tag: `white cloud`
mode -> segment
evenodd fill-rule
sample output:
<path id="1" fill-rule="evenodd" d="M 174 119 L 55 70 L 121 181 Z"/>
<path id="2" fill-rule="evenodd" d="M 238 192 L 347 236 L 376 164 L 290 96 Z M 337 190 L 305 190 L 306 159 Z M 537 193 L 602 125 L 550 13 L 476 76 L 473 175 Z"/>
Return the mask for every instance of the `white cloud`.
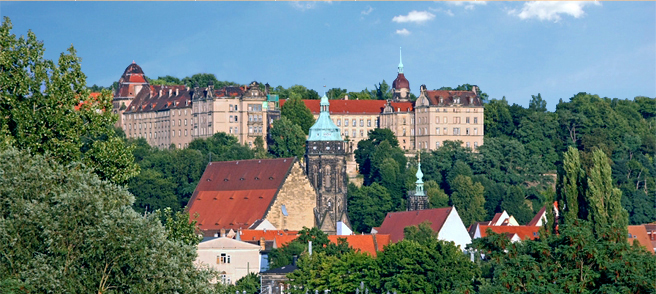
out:
<path id="1" fill-rule="evenodd" d="M 443 13 L 449 16 L 453 17 L 454 15 L 454 14 L 450 9 L 446 10 L 445 10 L 441 8 L 430 8 L 428 9 L 434 12 Z"/>
<path id="2" fill-rule="evenodd" d="M 411 32 L 404 28 L 400 30 L 396 30 L 396 34 L 403 35 L 401 36 L 406 36 L 411 34 Z"/>
<path id="3" fill-rule="evenodd" d="M 559 2 L 555 1 L 538 1 L 534 2 L 525 2 L 520 12 L 514 9 L 507 12 L 511 15 L 514 15 L 522 19 L 536 18 L 540 20 L 544 20 L 558 22 L 561 18 L 561 14 L 569 15 L 578 18 L 582 17 L 585 13 L 582 8 L 590 4 L 601 5 L 599 2 L 579 1 Z"/>
<path id="4" fill-rule="evenodd" d="M 425 11 L 418 11 L 414 10 L 410 12 L 409 11 L 408 15 L 401 15 L 393 17 L 392 21 L 399 23 L 412 22 L 420 23 L 431 20 L 436 17 L 435 16 L 435 15 L 429 12 Z"/>
<path id="5" fill-rule="evenodd" d="M 463 7 L 468 10 L 472 10 L 476 7 L 474 6 L 480 6 L 485 5 L 488 3 L 485 1 L 450 1 L 446 3 L 448 3 L 452 5 L 459 6 L 465 6 Z"/>
<path id="6" fill-rule="evenodd" d="M 367 7 L 369 8 L 361 12 L 362 15 L 369 15 L 374 9 L 370 6 Z"/>

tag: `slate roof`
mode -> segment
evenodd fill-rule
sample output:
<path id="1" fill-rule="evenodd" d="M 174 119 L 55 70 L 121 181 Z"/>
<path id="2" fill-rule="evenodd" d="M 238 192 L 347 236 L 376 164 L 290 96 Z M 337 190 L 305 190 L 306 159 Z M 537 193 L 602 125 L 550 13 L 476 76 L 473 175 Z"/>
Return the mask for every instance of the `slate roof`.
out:
<path id="1" fill-rule="evenodd" d="M 385 100 L 330 100 L 330 114 L 342 115 L 345 114 L 365 114 L 370 115 L 381 114 L 387 103 Z M 413 102 L 392 102 L 391 104 L 395 111 L 398 109 L 403 112 L 410 111 L 414 111 L 414 106 Z M 313 114 L 320 114 L 320 100 L 302 100 Z M 280 100 L 280 106 L 282 107 L 287 100 Z"/>
<path id="2" fill-rule="evenodd" d="M 654 253 L 654 248 L 647 232 L 645 225 L 633 225 L 628 227 L 628 240 L 630 244 L 633 244 L 634 240 L 637 240 L 641 246 L 644 246 L 649 252 Z"/>
<path id="3" fill-rule="evenodd" d="M 539 237 L 538 232 L 541 227 L 539 226 L 493 226 L 481 225 L 480 227 L 481 237 L 487 237 L 487 228 L 491 229 L 494 233 L 501 234 L 508 234 L 511 236 L 517 234 L 520 239 L 524 240 L 529 239 L 533 240 Z"/>
<path id="4" fill-rule="evenodd" d="M 295 158 L 281 158 L 277 159 L 263 159 L 217 162 L 212 162 L 208 164 L 187 206 L 191 219 L 198 213 L 197 221 L 200 229 L 209 234 L 223 229 L 233 229 L 246 228 L 256 221 L 263 218 L 275 199 L 278 192 L 291 170 Z"/>
<path id="5" fill-rule="evenodd" d="M 429 99 L 430 105 L 446 106 L 454 104 L 456 98 L 460 98 L 460 105 L 464 106 L 481 107 L 483 106 L 482 102 L 474 91 L 460 91 L 438 90 L 426 90 L 427 98 Z M 442 98 L 442 103 L 440 103 L 440 98 Z"/>
<path id="6" fill-rule="evenodd" d="M 404 237 L 404 228 L 410 226 L 416 226 L 425 221 L 431 221 L 431 227 L 434 231 L 439 232 L 444 224 L 448 216 L 452 212 L 452 207 L 448 207 L 446 208 L 439 208 L 422 210 L 398 212 L 391 212 L 387 214 L 383 222 L 379 228 L 376 228 L 379 234 L 389 234 L 392 242 L 396 242 L 401 241 Z"/>
<path id="7" fill-rule="evenodd" d="M 290 273 L 294 271 L 299 268 L 295 265 L 288 265 L 286 266 L 285 266 L 278 268 L 271 269 L 264 272 L 261 272 L 260 275 L 273 274 L 285 274 Z"/>

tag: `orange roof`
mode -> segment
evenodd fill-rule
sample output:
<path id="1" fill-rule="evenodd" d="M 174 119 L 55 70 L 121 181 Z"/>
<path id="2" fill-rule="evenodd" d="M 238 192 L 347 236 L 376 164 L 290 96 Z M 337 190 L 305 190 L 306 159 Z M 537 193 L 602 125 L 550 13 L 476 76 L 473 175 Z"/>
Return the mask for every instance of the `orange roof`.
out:
<path id="1" fill-rule="evenodd" d="M 539 226 L 494 226 L 480 225 L 481 237 L 487 237 L 487 229 L 490 228 L 494 233 L 501 234 L 516 234 L 523 240 L 529 239 L 533 240 L 538 237 L 538 232 L 541 227 Z"/>
<path id="2" fill-rule="evenodd" d="M 282 236 L 296 236 L 298 233 L 298 231 L 280 230 L 257 230 L 245 229 L 247 230 L 241 230 L 240 240 L 244 241 L 248 241 L 259 240 L 263 237 L 268 241 L 274 240 L 275 237 Z"/>
<path id="3" fill-rule="evenodd" d="M 425 221 L 431 221 L 431 227 L 435 232 L 439 232 L 451 211 L 451 206 L 446 208 L 439 208 L 413 211 L 395 212 L 391 212 L 387 214 L 382 224 L 377 230 L 379 234 L 389 234 L 392 242 L 397 242 L 403 240 L 405 227 L 412 226 L 416 226 Z"/>
<path id="4" fill-rule="evenodd" d="M 279 248 L 286 245 L 291 242 L 297 238 L 298 238 L 298 235 L 281 235 L 283 236 L 278 236 L 274 237 L 275 245 L 276 243 L 277 248 Z"/>
<path id="5" fill-rule="evenodd" d="M 350 247 L 361 252 L 370 254 L 371 256 L 375 257 L 378 251 L 382 251 L 384 247 L 390 243 L 390 235 L 384 234 L 378 234 L 374 235 L 332 235 L 328 236 L 329 240 L 333 243 L 337 244 L 339 238 L 345 238 L 347 241 Z"/>
<path id="6" fill-rule="evenodd" d="M 207 234 L 211 234 L 222 229 L 233 229 L 246 228 L 259 219 L 263 219 L 289 172 L 295 159 L 291 158 L 280 158 L 278 159 L 262 159 L 219 162 L 210 162 L 206 168 L 187 206 L 192 220 L 197 213 L 198 227 Z"/>
<path id="7" fill-rule="evenodd" d="M 331 114 L 381 114 L 387 103 L 386 100 L 330 100 L 330 105 L 329 109 Z M 413 111 L 413 102 L 392 102 L 391 105 L 395 110 L 400 109 L 400 112 Z M 313 114 L 320 114 L 320 100 L 302 100 Z M 282 108 L 286 100 L 280 100 L 280 105 Z"/>
<path id="8" fill-rule="evenodd" d="M 81 110 L 79 109 L 84 105 L 88 104 L 92 101 L 88 100 L 84 100 L 86 101 L 81 101 L 78 105 L 74 107 L 76 111 L 77 110 Z M 98 95 L 99 97 L 101 93 L 99 92 L 92 92 L 91 94 L 90 92 L 89 98 L 94 99 L 92 100 L 97 101 Z"/>
<path id="9" fill-rule="evenodd" d="M 640 245 L 646 247 L 647 251 L 654 253 L 654 248 L 647 233 L 647 231 L 644 225 L 635 225 L 631 226 L 628 226 L 628 232 L 629 236 L 628 240 L 632 245 L 635 239 L 638 241 Z"/>

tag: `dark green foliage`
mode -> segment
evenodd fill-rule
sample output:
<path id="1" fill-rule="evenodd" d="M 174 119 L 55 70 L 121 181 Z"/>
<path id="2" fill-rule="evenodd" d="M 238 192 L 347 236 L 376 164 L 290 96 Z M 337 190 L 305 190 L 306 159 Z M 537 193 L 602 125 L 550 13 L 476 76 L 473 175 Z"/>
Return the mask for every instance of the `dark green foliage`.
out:
<path id="1" fill-rule="evenodd" d="M 0 61 L 0 124 L 5 135 L 10 137 L 11 144 L 20 149 L 27 150 L 33 154 L 43 154 L 48 153 L 58 162 L 65 165 L 75 162 L 81 162 L 103 179 L 109 180 L 117 184 L 123 184 L 138 173 L 138 166 L 135 164 L 129 148 L 125 146 L 124 141 L 116 136 L 114 126 L 117 117 L 111 112 L 106 110 L 112 109 L 111 94 L 110 90 L 104 90 L 96 99 L 90 96 L 91 91 L 86 87 L 86 76 L 81 70 L 80 59 L 72 45 L 66 52 L 61 54 L 57 62 L 43 58 L 45 46 L 38 40 L 33 32 L 29 31 L 26 37 L 17 37 L 11 33 L 12 25 L 9 18 L 5 17 L 0 28 L 0 47 L 2 51 Z"/>
<path id="2" fill-rule="evenodd" d="M 274 121 L 269 133 L 268 144 L 269 152 L 275 157 L 294 157 L 303 158 L 305 151 L 305 147 L 306 137 L 301 127 L 295 124 L 283 116 L 281 119 Z"/>
<path id="3" fill-rule="evenodd" d="M 363 186 L 359 188 L 351 183 L 348 186 L 348 215 L 353 227 L 356 232 L 369 233 L 372 227 L 380 226 L 387 212 L 393 211 L 392 203 L 392 199 L 386 188 L 376 183 L 369 186 Z"/>
<path id="4" fill-rule="evenodd" d="M 483 186 L 479 183 L 473 183 L 470 177 L 461 175 L 458 175 L 453 181 L 452 187 L 453 191 L 451 195 L 451 205 L 455 206 L 461 219 L 466 227 L 467 227 L 475 222 L 483 221 L 486 217 L 484 192 Z"/>
<path id="5" fill-rule="evenodd" d="M 226 290 L 227 294 L 231 294 L 237 292 L 241 294 L 245 293 L 248 294 L 259 294 L 261 289 L 260 282 L 260 276 L 257 274 L 252 272 L 238 280 L 234 285 L 229 285 Z"/>
<path id="6" fill-rule="evenodd" d="M 310 127 L 314 124 L 315 120 L 311 112 L 307 107 L 300 97 L 294 95 L 284 103 L 282 107 L 281 112 L 281 116 L 287 119 L 293 123 L 301 127 L 305 135 L 308 135 Z"/>
<path id="7" fill-rule="evenodd" d="M 434 231 L 431 227 L 432 223 L 428 221 L 425 221 L 416 226 L 411 226 L 404 228 L 404 240 L 416 242 L 422 244 L 429 244 L 438 238 L 438 233 Z"/>
<path id="8" fill-rule="evenodd" d="M 279 99 L 287 99 L 295 97 L 305 100 L 305 99 L 310 100 L 316 100 L 321 99 L 319 95 L 315 90 L 309 89 L 301 85 L 294 85 L 286 89 L 281 86 L 278 86 L 272 89 L 271 90 L 271 94 L 279 95 Z"/>
<path id="9" fill-rule="evenodd" d="M 330 88 L 326 93 L 326 95 L 329 99 L 334 100 L 342 100 L 347 95 L 348 91 L 347 89 L 335 88 Z"/>
<path id="10" fill-rule="evenodd" d="M 513 215 L 520 224 L 526 224 L 534 217 L 533 211 L 526 203 L 525 192 L 522 187 L 518 186 L 510 186 L 507 190 L 506 195 L 501 204 L 501 209 L 507 211 L 509 215 Z"/>

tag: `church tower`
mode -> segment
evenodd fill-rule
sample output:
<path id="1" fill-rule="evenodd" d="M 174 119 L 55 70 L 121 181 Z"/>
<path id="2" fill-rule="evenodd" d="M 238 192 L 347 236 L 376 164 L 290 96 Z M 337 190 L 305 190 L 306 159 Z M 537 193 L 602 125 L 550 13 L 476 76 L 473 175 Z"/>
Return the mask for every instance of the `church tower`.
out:
<path id="1" fill-rule="evenodd" d="M 408 204 L 407 211 L 421 210 L 429 208 L 429 203 L 428 198 L 424 191 L 423 174 L 421 170 L 421 166 L 420 155 L 419 156 L 418 165 L 418 169 L 416 173 L 417 180 L 415 184 L 416 184 L 415 191 L 408 191 Z"/>
<path id="2" fill-rule="evenodd" d="M 336 234 L 338 221 L 350 227 L 347 212 L 347 184 L 345 147 L 339 129 L 330 118 L 328 98 L 324 94 L 320 103 L 320 116 L 309 131 L 309 137 L 306 143 L 306 171 L 311 183 L 318 193 L 316 206 L 314 211 L 316 227 L 329 234 Z"/>
<path id="3" fill-rule="evenodd" d="M 397 78 L 394 80 L 392 85 L 393 99 L 398 102 L 400 101 L 405 102 L 409 101 L 409 97 L 410 91 L 409 81 L 405 78 L 404 73 L 402 60 L 401 49 L 400 47 L 400 62 L 398 66 L 398 71 Z"/>

